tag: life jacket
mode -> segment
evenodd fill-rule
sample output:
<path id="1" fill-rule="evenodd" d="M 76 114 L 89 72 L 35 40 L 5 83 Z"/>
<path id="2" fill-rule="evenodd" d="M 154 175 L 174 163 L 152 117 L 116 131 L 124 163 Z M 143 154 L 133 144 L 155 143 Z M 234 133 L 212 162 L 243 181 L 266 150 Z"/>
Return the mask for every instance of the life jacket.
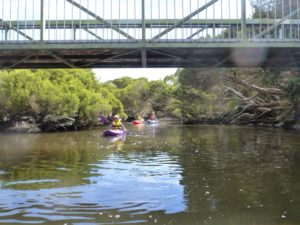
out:
<path id="1" fill-rule="evenodd" d="M 112 123 L 112 127 L 115 129 L 121 129 L 122 127 L 122 123 L 119 119 L 119 121 L 113 121 Z"/>

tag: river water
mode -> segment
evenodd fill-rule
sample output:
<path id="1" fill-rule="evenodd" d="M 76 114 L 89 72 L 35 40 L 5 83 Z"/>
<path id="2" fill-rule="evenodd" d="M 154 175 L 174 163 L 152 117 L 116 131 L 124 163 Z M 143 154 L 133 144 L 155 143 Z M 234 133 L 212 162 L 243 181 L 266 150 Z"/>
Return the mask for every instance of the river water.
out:
<path id="1" fill-rule="evenodd" d="M 173 224 L 192 225 L 196 224 L 225 225 L 300 225 L 300 132 L 268 128 L 216 126 L 187 126 L 165 123 L 161 123 L 157 126 L 140 126 L 126 125 L 129 131 L 126 137 L 112 138 L 102 138 L 103 128 L 87 131 L 45 134 L 0 134 L 0 224 L 50 224 L 70 225 L 131 224 Z"/>

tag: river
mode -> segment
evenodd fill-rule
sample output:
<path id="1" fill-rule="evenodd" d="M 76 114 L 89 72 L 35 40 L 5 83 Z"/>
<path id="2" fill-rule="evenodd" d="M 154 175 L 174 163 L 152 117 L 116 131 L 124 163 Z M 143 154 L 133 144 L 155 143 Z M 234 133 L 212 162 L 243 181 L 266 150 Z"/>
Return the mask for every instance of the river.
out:
<path id="1" fill-rule="evenodd" d="M 111 138 L 103 138 L 102 133 L 104 128 L 77 132 L 42 134 L 0 134 L 0 224 L 40 224 L 63 225 L 141 224 L 224 225 L 300 225 L 300 133 L 295 131 L 267 128 L 219 126 L 187 126 L 163 122 L 156 126 L 135 126 L 127 124 L 128 132 L 127 137 Z"/>

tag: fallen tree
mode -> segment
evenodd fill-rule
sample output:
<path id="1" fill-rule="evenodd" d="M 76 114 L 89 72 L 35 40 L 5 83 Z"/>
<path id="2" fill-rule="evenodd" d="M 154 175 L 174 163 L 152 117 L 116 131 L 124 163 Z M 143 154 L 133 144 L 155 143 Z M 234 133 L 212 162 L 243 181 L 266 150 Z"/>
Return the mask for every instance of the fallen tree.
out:
<path id="1" fill-rule="evenodd" d="M 225 123 L 243 125 L 247 124 L 269 126 L 284 126 L 291 123 L 296 123 L 296 119 L 293 113 L 293 105 L 291 101 L 286 97 L 285 91 L 280 88 L 272 87 L 265 87 L 254 84 L 240 78 L 234 73 L 226 76 L 227 84 L 229 85 L 223 85 L 224 89 L 227 94 L 226 99 L 235 99 L 238 103 L 236 107 L 232 110 L 223 114 L 221 116 Z"/>

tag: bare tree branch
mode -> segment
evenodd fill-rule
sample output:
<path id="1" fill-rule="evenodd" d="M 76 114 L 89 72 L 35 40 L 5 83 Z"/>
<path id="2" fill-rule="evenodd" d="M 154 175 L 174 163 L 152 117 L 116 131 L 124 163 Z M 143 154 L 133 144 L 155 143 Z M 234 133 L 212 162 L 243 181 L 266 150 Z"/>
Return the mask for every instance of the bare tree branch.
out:
<path id="1" fill-rule="evenodd" d="M 265 88 L 250 84 L 242 80 L 235 76 L 227 76 L 228 79 L 237 84 L 239 84 L 243 86 L 256 91 L 260 93 L 267 94 L 281 95 L 280 96 L 284 95 L 284 93 L 281 89 L 275 88 Z"/>
<path id="2" fill-rule="evenodd" d="M 231 91 L 231 92 L 242 100 L 245 101 L 252 103 L 250 104 L 255 104 L 255 103 L 252 99 L 245 96 L 243 94 L 236 90 L 230 87 L 226 86 L 224 86 L 225 89 Z"/>

